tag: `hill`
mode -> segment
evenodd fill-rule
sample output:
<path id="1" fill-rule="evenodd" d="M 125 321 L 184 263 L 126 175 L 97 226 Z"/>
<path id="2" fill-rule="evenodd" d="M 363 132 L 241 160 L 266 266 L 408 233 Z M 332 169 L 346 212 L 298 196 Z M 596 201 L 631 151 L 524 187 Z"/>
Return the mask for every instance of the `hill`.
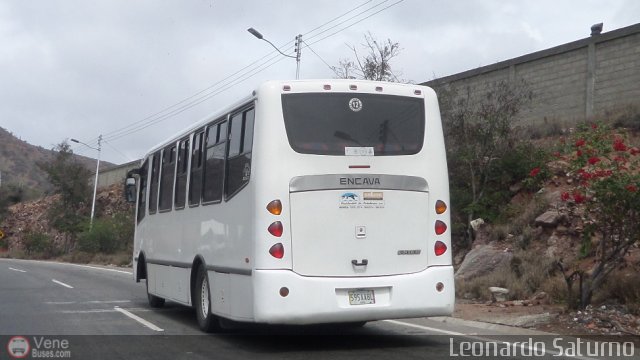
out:
<path id="1" fill-rule="evenodd" d="M 55 151 L 32 145 L 16 137 L 4 128 L 0 127 L 0 163 L 1 185 L 13 184 L 24 188 L 27 196 L 32 197 L 47 193 L 51 190 L 46 174 L 37 164 L 51 161 L 55 155 Z M 93 172 L 95 168 L 95 159 L 77 155 L 75 155 L 80 162 Z M 101 169 L 114 165 L 106 162 L 101 162 Z"/>

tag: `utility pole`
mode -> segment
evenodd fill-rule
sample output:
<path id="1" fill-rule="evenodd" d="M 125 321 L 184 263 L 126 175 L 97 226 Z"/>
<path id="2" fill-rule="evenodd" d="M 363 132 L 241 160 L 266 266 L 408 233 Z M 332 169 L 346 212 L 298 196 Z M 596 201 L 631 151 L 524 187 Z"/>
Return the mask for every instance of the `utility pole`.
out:
<path id="1" fill-rule="evenodd" d="M 300 34 L 296 36 L 295 50 L 296 54 L 296 60 L 297 64 L 296 71 L 296 79 L 299 79 L 300 65 L 301 52 L 302 40 L 302 35 Z"/>
<path id="2" fill-rule="evenodd" d="M 100 158 L 101 152 L 101 147 L 102 135 L 99 135 L 98 140 L 98 155 L 96 168 L 93 197 L 91 213 L 90 224 L 90 230 L 92 230 L 92 228 L 94 217 L 95 211 L 96 197 L 98 181 L 99 173 Z"/>
<path id="3" fill-rule="evenodd" d="M 95 148 L 85 143 L 73 138 L 69 140 L 76 143 L 82 144 L 94 150 L 98 150 L 98 155 L 97 160 L 95 176 L 93 196 L 91 214 L 90 223 L 90 230 L 92 230 L 93 223 L 95 211 L 96 197 L 98 181 L 99 173 L 100 160 L 101 150 L 102 135 L 99 135 L 98 140 L 98 146 L 99 147 Z"/>
<path id="4" fill-rule="evenodd" d="M 257 38 L 264 41 L 268 43 L 277 51 L 283 56 L 296 59 L 297 64 L 296 69 L 296 79 L 299 79 L 300 61 L 301 55 L 302 35 L 300 34 L 296 36 L 295 41 L 295 48 L 296 56 L 289 55 L 285 54 L 276 47 L 273 43 L 268 40 L 259 32 L 253 28 L 250 28 L 246 30 Z"/>

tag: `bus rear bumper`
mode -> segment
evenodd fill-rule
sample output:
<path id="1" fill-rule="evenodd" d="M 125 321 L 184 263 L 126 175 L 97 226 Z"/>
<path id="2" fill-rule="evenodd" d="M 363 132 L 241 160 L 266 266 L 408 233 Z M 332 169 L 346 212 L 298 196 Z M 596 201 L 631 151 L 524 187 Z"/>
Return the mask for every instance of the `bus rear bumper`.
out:
<path id="1" fill-rule="evenodd" d="M 433 266 L 421 272 L 410 274 L 370 277 L 315 277 L 301 276 L 289 270 L 257 270 L 253 271 L 254 291 L 254 321 L 258 323 L 277 324 L 313 324 L 370 321 L 374 320 L 451 315 L 454 307 L 455 297 L 453 266 Z M 350 302 L 350 294 L 374 294 L 363 299 L 355 298 Z M 441 291 L 437 291 L 438 283 L 444 285 Z M 284 296 L 283 288 L 288 289 L 288 294 Z M 352 304 L 358 300 L 365 304 Z"/>

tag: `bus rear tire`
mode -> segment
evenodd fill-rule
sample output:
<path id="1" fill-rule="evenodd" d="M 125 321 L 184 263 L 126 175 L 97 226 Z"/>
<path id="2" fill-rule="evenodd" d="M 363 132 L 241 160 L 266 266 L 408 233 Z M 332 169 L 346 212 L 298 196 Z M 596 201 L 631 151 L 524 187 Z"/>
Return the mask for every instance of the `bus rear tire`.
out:
<path id="1" fill-rule="evenodd" d="M 219 332 L 221 329 L 219 318 L 211 313 L 211 306 L 210 287 L 207 273 L 204 267 L 200 266 L 197 272 L 196 284 L 194 292 L 194 307 L 195 307 L 198 324 L 201 330 L 208 333 L 215 332 Z"/>

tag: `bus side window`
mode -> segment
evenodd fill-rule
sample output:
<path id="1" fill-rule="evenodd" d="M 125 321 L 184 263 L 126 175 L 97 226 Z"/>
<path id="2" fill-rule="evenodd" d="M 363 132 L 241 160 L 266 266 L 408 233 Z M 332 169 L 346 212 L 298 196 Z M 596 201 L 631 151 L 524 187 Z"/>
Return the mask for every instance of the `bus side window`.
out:
<path id="1" fill-rule="evenodd" d="M 202 188 L 202 171 L 203 161 L 202 157 L 203 151 L 203 146 L 204 130 L 203 130 L 196 133 L 193 138 L 193 146 L 191 152 L 191 175 L 189 187 L 189 206 L 196 206 L 200 203 Z"/>
<path id="2" fill-rule="evenodd" d="M 203 193 L 203 202 L 220 202 L 222 198 L 224 175 L 224 154 L 226 145 L 227 129 L 227 123 L 224 121 L 217 124 L 211 125 L 207 128 L 204 178 Z"/>
<path id="3" fill-rule="evenodd" d="M 147 186 L 148 168 L 148 164 L 149 160 L 147 158 L 143 164 L 140 171 L 139 190 L 138 197 L 139 195 L 138 202 L 137 219 L 138 223 L 145 217 L 146 213 L 146 202 Z"/>
<path id="4" fill-rule="evenodd" d="M 229 200 L 232 197 L 238 192 L 249 182 L 251 173 L 251 155 L 253 139 L 253 132 L 255 113 L 254 107 L 240 113 L 233 115 L 230 123 L 231 129 L 229 142 L 227 176 L 225 191 L 225 199 Z"/>
<path id="5" fill-rule="evenodd" d="M 175 173 L 176 153 L 176 146 L 173 145 L 163 149 L 162 164 L 162 169 L 160 185 L 159 210 L 162 211 L 170 210 L 172 206 L 174 177 Z"/>
<path id="6" fill-rule="evenodd" d="M 157 151 L 153 156 L 151 172 L 151 179 L 149 187 L 149 213 L 154 214 L 157 212 L 158 196 L 159 167 L 160 151 Z"/>
<path id="7" fill-rule="evenodd" d="M 180 141 L 178 149 L 177 170 L 175 188 L 175 198 L 174 200 L 176 209 L 180 209 L 184 208 L 185 204 L 186 196 L 186 190 L 188 170 L 188 158 L 190 150 L 189 139 L 185 139 Z"/>

